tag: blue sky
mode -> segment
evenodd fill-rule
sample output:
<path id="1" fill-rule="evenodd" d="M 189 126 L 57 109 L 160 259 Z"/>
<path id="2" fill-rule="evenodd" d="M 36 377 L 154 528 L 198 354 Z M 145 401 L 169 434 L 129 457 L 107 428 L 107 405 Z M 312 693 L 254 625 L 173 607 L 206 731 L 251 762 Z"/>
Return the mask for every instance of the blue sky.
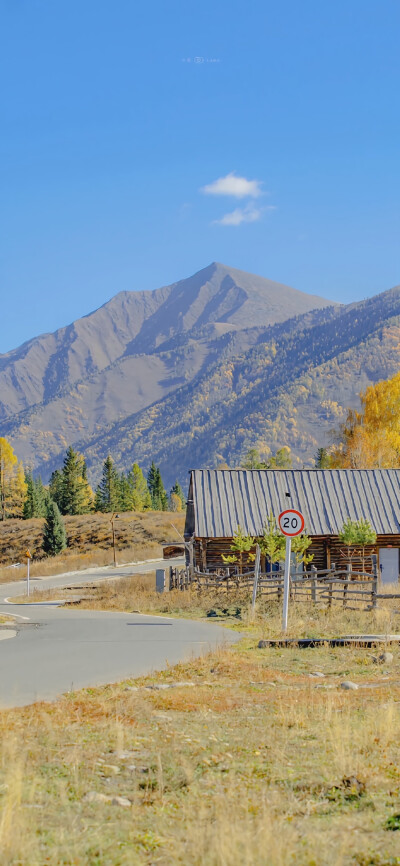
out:
<path id="1" fill-rule="evenodd" d="M 119 290 L 152 289 L 190 275 L 214 259 L 345 303 L 400 284 L 400 109 L 400 3 L 396 0 L 338 0 L 334 3 L 291 0 L 235 2 L 162 0 L 140 4 L 127 0 L 0 0 L 0 173 L 0 280 L 2 300 L 1 353 L 42 332 L 57 328 L 101 305 Z"/>

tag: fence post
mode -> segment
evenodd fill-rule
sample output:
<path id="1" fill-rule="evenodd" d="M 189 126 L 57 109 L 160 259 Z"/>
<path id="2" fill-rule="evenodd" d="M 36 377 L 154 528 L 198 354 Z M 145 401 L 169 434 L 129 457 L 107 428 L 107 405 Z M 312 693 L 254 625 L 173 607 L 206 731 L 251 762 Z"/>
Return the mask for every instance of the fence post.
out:
<path id="1" fill-rule="evenodd" d="M 378 578 L 377 554 L 372 554 L 373 579 L 372 583 L 371 602 L 372 609 L 376 609 L 377 605 Z"/>
<path id="2" fill-rule="evenodd" d="M 352 566 L 351 563 L 347 563 L 347 576 L 343 592 L 343 607 L 346 607 L 347 601 L 347 595 L 349 583 L 351 579 Z"/>
<path id="3" fill-rule="evenodd" d="M 256 548 L 255 566 L 254 575 L 253 589 L 251 611 L 252 609 L 252 616 L 254 616 L 258 585 L 259 576 L 260 568 L 260 556 L 261 554 L 260 547 L 257 543 Z"/>
<path id="4" fill-rule="evenodd" d="M 328 595 L 328 607 L 331 608 L 333 599 L 333 583 L 334 575 L 336 570 L 336 566 L 335 563 L 332 563 L 331 571 L 332 575 L 332 578 L 330 579 Z"/>
<path id="5" fill-rule="evenodd" d="M 317 599 L 317 581 L 315 573 L 317 572 L 317 569 L 315 565 L 311 565 L 311 571 L 313 575 L 313 577 L 311 583 L 311 599 L 314 604 L 316 603 Z"/>

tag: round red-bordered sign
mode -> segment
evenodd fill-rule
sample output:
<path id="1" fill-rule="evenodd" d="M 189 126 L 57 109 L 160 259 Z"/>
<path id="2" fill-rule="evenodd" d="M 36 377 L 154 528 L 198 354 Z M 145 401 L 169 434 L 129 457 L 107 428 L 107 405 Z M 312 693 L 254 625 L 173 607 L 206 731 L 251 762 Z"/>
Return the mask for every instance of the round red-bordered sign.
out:
<path id="1" fill-rule="evenodd" d="M 305 521 L 303 515 L 298 511 L 294 509 L 287 509 L 280 514 L 278 520 L 279 527 L 281 531 L 285 536 L 294 537 L 301 534 L 303 532 L 305 525 Z"/>

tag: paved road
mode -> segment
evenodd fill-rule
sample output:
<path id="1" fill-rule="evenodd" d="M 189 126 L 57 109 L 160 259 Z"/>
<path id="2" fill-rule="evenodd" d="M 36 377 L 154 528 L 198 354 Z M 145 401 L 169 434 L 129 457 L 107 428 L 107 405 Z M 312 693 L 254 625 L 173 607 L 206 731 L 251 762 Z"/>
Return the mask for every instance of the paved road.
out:
<path id="1" fill-rule="evenodd" d="M 21 605 L 4 603 L 7 597 L 17 597 L 25 592 L 26 582 L 20 582 L 0 585 L 0 612 L 19 616 L 16 638 L 0 642 L 0 708 L 26 705 L 39 700 L 52 700 L 67 691 L 114 682 L 165 668 L 167 663 L 173 664 L 204 652 L 224 642 L 229 643 L 237 639 L 237 635 L 215 624 L 128 613 L 77 610 L 57 607 L 50 603 Z M 95 569 L 50 578 L 36 579 L 31 584 L 40 588 L 59 587 L 97 581 L 113 577 L 153 570 L 158 566 L 154 563 L 117 568 Z"/>

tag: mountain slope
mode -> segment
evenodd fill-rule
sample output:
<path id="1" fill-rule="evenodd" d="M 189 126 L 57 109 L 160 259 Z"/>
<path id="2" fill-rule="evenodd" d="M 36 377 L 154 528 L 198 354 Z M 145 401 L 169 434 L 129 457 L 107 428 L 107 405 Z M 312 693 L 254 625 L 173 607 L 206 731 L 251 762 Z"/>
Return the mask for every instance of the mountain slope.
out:
<path id="1" fill-rule="evenodd" d="M 331 431 L 344 418 L 347 406 L 359 406 L 359 392 L 372 382 L 391 376 L 400 369 L 400 286 L 371 299 L 340 309 L 325 310 L 271 327 L 259 335 L 257 344 L 239 355 L 227 357 L 165 399 L 119 423 L 84 444 L 89 464 L 96 468 L 110 450 L 122 468 L 137 459 L 146 465 L 152 458 L 161 465 L 168 483 L 177 477 L 184 481 L 187 469 L 197 466 L 213 466 L 224 459 L 231 465 L 237 465 L 245 451 L 255 443 L 264 450 L 287 444 L 293 449 L 299 465 L 308 464 L 317 447 L 328 443 Z"/>
<path id="2" fill-rule="evenodd" d="M 0 415 L 2 434 L 11 437 L 18 455 L 31 466 L 40 465 L 64 449 L 67 444 L 96 435 L 104 428 L 152 405 L 203 373 L 228 354 L 246 350 L 258 340 L 260 328 L 329 304 L 326 300 L 214 262 L 190 278 L 151 292 L 122 292 L 96 311 L 53 334 L 43 335 L 0 357 Z"/>

